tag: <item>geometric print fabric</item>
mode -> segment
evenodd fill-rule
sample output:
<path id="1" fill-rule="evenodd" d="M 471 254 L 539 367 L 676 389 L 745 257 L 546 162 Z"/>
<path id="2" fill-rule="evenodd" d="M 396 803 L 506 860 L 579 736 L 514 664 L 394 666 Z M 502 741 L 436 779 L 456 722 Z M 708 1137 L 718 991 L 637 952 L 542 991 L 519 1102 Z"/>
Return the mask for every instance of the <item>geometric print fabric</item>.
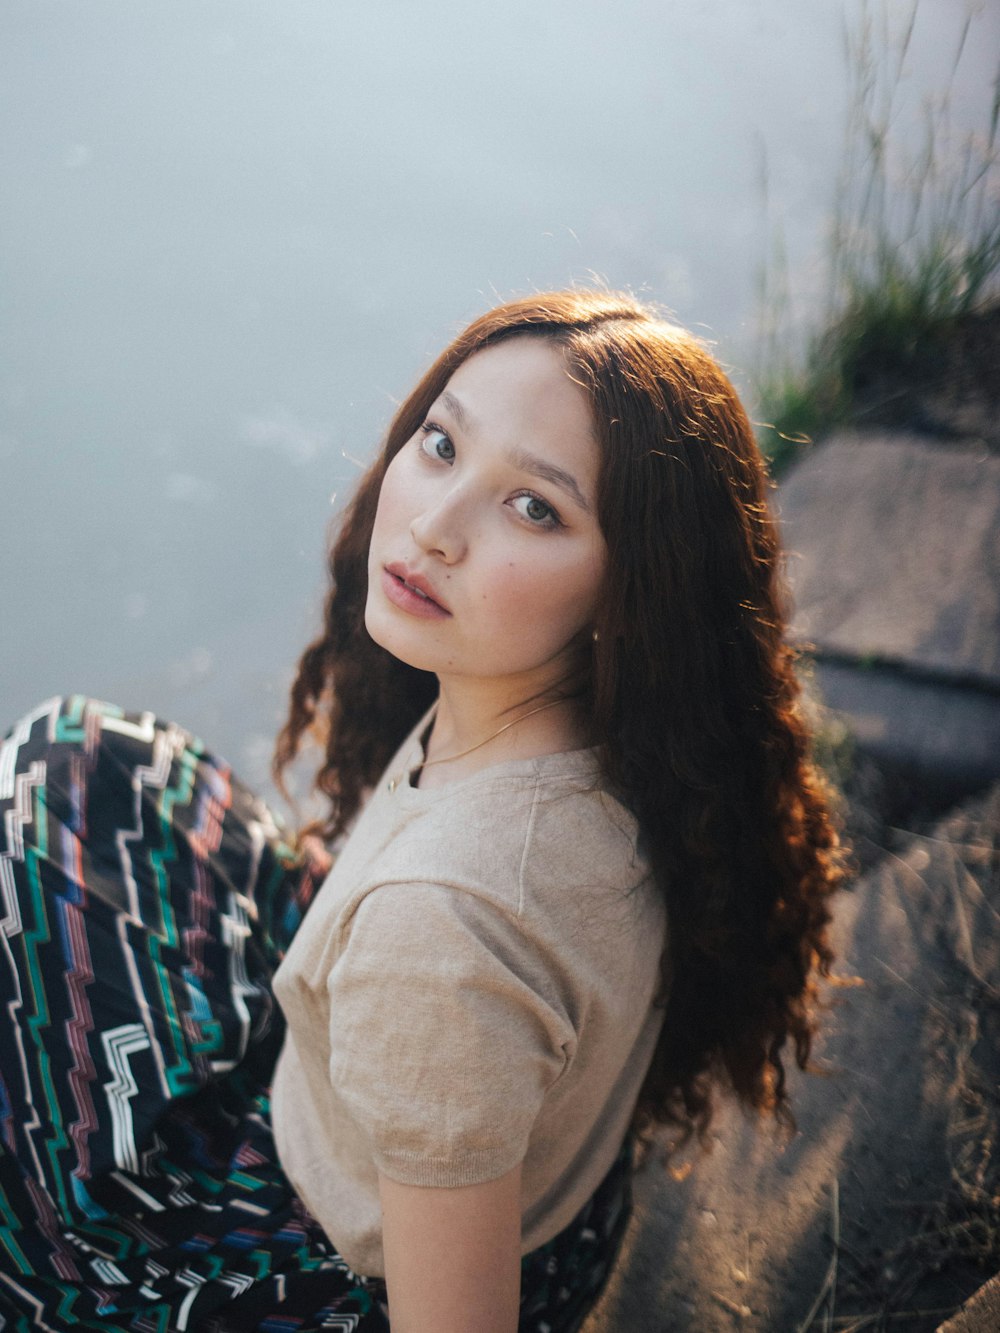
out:
<path id="1" fill-rule="evenodd" d="M 353 1273 L 300 1202 L 278 1161 L 270 1126 L 268 1089 L 283 1034 L 283 1018 L 270 989 L 272 976 L 317 887 L 267 807 L 192 735 L 153 716 L 75 696 L 47 701 L 16 724 L 0 748 L 0 1321 L 1 1329 L 97 1329 L 123 1333 L 349 1330 L 388 1330 L 383 1282 Z M 606 1277 L 628 1213 L 629 1160 L 627 1148 L 600 1190 L 563 1234 L 523 1259 L 521 1329 L 559 1332 L 577 1327 Z"/>

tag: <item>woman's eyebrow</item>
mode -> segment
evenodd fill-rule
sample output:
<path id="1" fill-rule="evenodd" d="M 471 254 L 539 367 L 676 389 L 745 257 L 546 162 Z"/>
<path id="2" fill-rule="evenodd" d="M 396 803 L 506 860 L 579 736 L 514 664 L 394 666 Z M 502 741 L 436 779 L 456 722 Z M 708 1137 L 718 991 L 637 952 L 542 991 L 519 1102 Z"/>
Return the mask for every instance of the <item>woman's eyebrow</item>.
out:
<path id="1" fill-rule="evenodd" d="M 593 511 L 575 478 L 564 469 L 523 449 L 515 449 L 510 456 L 512 464 L 518 469 L 539 477 L 557 486 L 569 495 L 584 512 L 589 514 Z M 473 425 L 463 403 L 446 388 L 439 397 L 462 431 L 472 433 Z"/>
<path id="2" fill-rule="evenodd" d="M 464 431 L 470 431 L 470 423 L 468 415 L 462 402 L 446 388 L 439 396 L 442 402 L 456 421 L 460 428 Z"/>
<path id="3" fill-rule="evenodd" d="M 539 477 L 557 486 L 569 495 L 585 513 L 591 514 L 591 507 L 574 477 L 570 473 L 559 467 L 522 449 L 516 449 L 511 456 L 511 460 L 517 468 Z"/>

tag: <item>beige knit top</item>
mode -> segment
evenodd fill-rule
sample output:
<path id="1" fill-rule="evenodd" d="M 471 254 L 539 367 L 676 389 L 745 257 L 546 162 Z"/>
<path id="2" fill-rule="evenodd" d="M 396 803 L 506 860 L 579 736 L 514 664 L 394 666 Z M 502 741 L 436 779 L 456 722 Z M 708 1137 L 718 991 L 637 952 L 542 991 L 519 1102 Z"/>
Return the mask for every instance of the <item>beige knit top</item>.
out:
<path id="1" fill-rule="evenodd" d="M 421 763 L 423 719 L 374 791 L 274 977 L 274 990 L 289 1023 L 273 1086 L 273 1121 L 280 1160 L 300 1196 L 355 1272 L 384 1276 L 377 1172 L 416 1186 L 461 1186 L 496 1178 L 522 1162 L 522 1253 L 543 1244 L 569 1223 L 606 1174 L 622 1142 L 658 1035 L 663 1011 L 654 1005 L 665 932 L 664 910 L 637 849 L 634 819 L 603 789 L 594 751 L 583 750 L 505 763 L 424 792 L 408 776 Z"/>

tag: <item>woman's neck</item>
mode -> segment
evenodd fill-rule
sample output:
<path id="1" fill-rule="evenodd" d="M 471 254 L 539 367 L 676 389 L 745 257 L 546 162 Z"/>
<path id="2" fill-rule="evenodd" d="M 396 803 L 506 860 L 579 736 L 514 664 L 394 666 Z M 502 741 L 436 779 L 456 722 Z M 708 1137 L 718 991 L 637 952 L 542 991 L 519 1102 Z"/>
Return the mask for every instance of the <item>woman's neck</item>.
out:
<path id="1" fill-rule="evenodd" d="M 582 748 L 589 743 L 578 699 L 566 698 L 553 689 L 539 693 L 471 689 L 462 682 L 457 687 L 441 680 L 439 700 L 418 784 L 423 789 L 444 785 L 497 764 Z"/>

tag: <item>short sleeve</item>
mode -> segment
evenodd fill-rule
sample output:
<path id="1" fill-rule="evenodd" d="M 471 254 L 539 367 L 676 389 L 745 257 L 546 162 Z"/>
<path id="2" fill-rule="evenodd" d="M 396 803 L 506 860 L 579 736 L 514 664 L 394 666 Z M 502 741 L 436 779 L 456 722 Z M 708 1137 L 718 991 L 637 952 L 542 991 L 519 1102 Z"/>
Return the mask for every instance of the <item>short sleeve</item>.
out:
<path id="1" fill-rule="evenodd" d="M 544 963 L 516 917 L 460 888 L 413 883 L 384 885 L 371 891 L 361 902 L 348 925 L 345 942 L 327 979 L 330 1004 L 330 1078 L 360 1131 L 370 1141 L 373 1164 L 382 1172 L 404 1184 L 449 1186 L 479 1183 L 506 1173 L 522 1160 L 546 1090 L 561 1076 L 576 1047 L 574 1030 L 556 998 L 546 992 Z"/>

